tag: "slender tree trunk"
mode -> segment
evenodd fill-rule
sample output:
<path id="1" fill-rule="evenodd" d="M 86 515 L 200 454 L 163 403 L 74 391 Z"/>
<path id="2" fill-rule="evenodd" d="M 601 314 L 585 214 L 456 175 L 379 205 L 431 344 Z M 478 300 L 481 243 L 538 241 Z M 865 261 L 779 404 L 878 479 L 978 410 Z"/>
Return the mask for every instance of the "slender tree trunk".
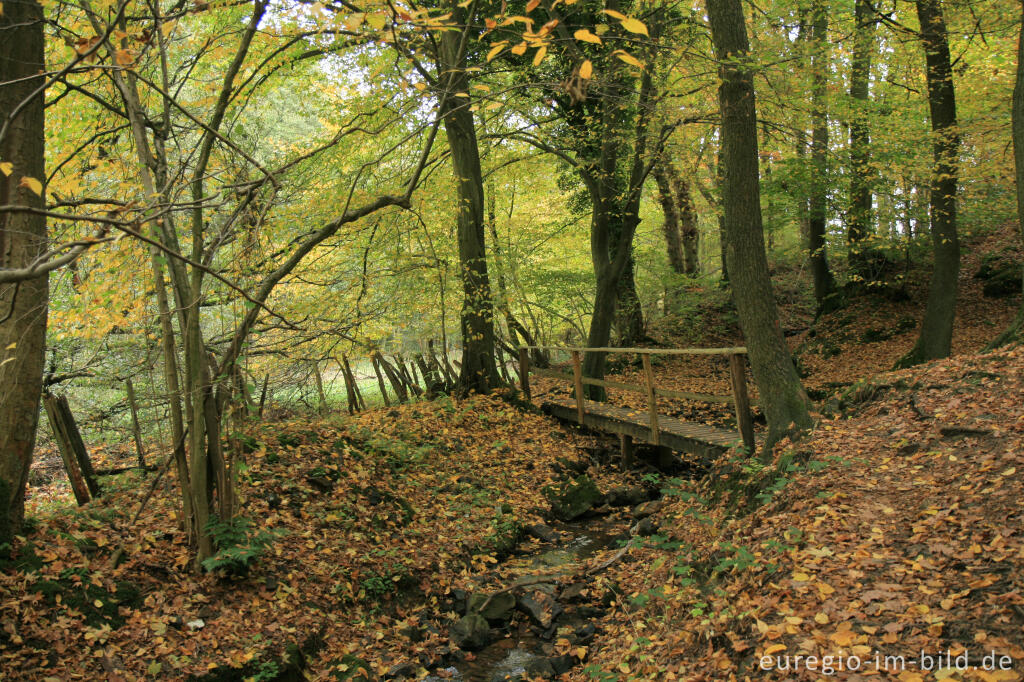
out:
<path id="1" fill-rule="evenodd" d="M 875 277 L 870 270 L 870 263 L 873 259 L 865 251 L 864 241 L 872 232 L 872 203 L 873 199 L 870 162 L 870 135 L 868 111 L 870 71 L 874 48 L 875 17 L 870 0 L 855 0 L 855 28 L 851 61 L 850 96 L 854 107 L 850 123 L 850 200 L 847 238 L 851 271 L 856 281 L 864 282 Z"/>
<path id="2" fill-rule="evenodd" d="M 14 284 L 0 285 L 0 544 L 7 542 L 19 532 L 24 518 L 24 495 L 35 442 L 44 367 L 48 296 L 48 276 L 44 275 Z M 41 88 L 44 82 L 44 21 L 42 7 L 36 0 L 4 2 L 0 16 L 0 125 L 9 122 L 6 134 L 0 141 L 0 159 L 12 165 L 10 175 L 0 173 L 0 205 L 13 205 L 41 209 L 46 205 L 43 198 L 22 182 L 23 177 L 45 182 L 44 155 L 44 94 Z M 47 251 L 46 221 L 44 216 L 13 212 L 0 213 L 0 268 L 23 268 Z"/>
<path id="3" fill-rule="evenodd" d="M 483 185 L 474 119 L 463 98 L 451 96 L 445 99 L 444 123 L 452 158 L 452 163 L 458 187 L 458 207 L 457 229 L 461 279 L 464 295 L 460 321 L 463 345 L 462 363 L 459 379 L 459 390 L 486 393 L 500 383 L 494 356 L 494 338 L 493 315 L 485 249 Z M 450 32 L 442 35 L 442 48 L 447 56 L 443 61 L 447 69 L 458 69 L 451 85 L 453 92 L 468 91 L 469 81 L 461 65 L 462 57 L 457 54 L 460 33 Z"/>
<path id="4" fill-rule="evenodd" d="M 724 166 L 723 198 L 728 260 L 736 305 L 747 344 L 750 362 L 769 428 L 765 452 L 785 434 L 810 427 L 809 402 L 798 377 L 781 330 L 768 269 L 760 211 L 757 127 L 752 65 L 741 0 L 708 0 L 707 5 L 715 51 L 720 64 L 721 81 L 719 95 L 722 123 L 722 162 Z"/>
<path id="5" fill-rule="evenodd" d="M 665 239 L 667 256 L 671 270 L 677 274 L 684 274 L 686 266 L 684 258 L 680 228 L 680 220 L 679 209 L 674 191 L 671 184 L 667 161 L 663 159 L 656 164 L 653 170 L 653 174 L 658 188 L 658 198 L 663 214 L 663 234 Z"/>
<path id="6" fill-rule="evenodd" d="M 668 171 L 671 185 L 679 217 L 679 228 L 681 237 L 683 253 L 683 273 L 689 275 L 696 275 L 699 268 L 699 260 L 698 256 L 700 235 L 698 225 L 696 209 L 690 184 L 681 175 L 676 167 L 669 165 Z"/>
<path id="7" fill-rule="evenodd" d="M 1012 98 L 1011 116 L 1012 120 L 1012 138 L 1015 166 L 1016 193 L 1018 212 L 1018 227 L 1024 241 L 1024 22 L 1018 37 L 1016 80 Z M 1020 307 L 1014 321 L 992 343 L 990 347 L 998 347 L 1013 342 L 1024 342 L 1024 297 L 1022 297 Z M 1022 23 L 1024 20 L 1024 2 L 1022 2 Z M 1022 288 L 1024 288 L 1024 273 L 1022 273 Z"/>
<path id="8" fill-rule="evenodd" d="M 831 308 L 829 299 L 835 295 L 836 285 L 827 261 L 826 244 L 828 205 L 827 159 L 828 149 L 828 118 L 826 101 L 826 92 L 828 76 L 828 16 L 823 0 L 816 0 L 811 23 L 812 56 L 811 60 L 813 125 L 812 129 L 811 152 L 812 173 L 809 206 L 809 222 L 808 249 L 816 303 L 819 314 Z"/>
<path id="9" fill-rule="evenodd" d="M 926 308 L 917 343 L 897 364 L 903 367 L 934 359 L 944 358 L 950 354 L 954 320 L 960 259 L 960 253 L 957 229 L 957 199 L 959 135 L 948 37 L 940 0 L 917 0 L 916 6 L 921 26 L 921 38 L 926 57 L 926 71 L 932 131 L 934 164 L 931 184 L 929 213 L 934 257 L 934 263 Z"/>

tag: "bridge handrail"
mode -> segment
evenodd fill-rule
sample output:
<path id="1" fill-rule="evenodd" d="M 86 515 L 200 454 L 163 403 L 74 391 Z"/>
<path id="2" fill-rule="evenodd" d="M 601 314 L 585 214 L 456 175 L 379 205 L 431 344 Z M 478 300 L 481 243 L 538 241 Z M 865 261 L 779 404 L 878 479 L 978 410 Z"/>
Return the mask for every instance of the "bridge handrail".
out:
<path id="1" fill-rule="evenodd" d="M 678 348 L 664 349 L 620 347 L 581 347 L 534 345 L 521 345 L 520 349 L 535 350 L 548 350 L 570 352 L 585 352 L 626 353 L 644 355 L 732 355 L 736 354 L 743 355 L 747 354 L 747 348 L 742 346 L 736 347 L 696 348 Z"/>
<path id="2" fill-rule="evenodd" d="M 752 416 L 750 409 L 751 404 L 746 385 L 744 355 L 748 352 L 745 347 L 656 349 L 636 348 L 600 348 L 543 346 L 539 345 L 521 345 L 519 349 L 519 362 L 520 386 L 527 399 L 532 399 L 529 378 L 530 372 L 573 381 L 577 411 L 577 420 L 582 426 L 586 414 L 583 385 L 592 385 L 619 389 L 646 394 L 653 444 L 660 445 L 658 425 L 657 396 L 718 402 L 732 402 L 735 407 L 738 430 L 746 447 L 752 452 L 755 445 Z M 732 395 L 727 397 L 683 392 L 659 388 L 655 384 L 650 358 L 653 355 L 726 355 L 729 361 Z M 582 353 L 589 351 L 636 354 L 642 357 L 644 384 L 635 384 L 590 378 L 582 376 Z M 529 349 L 565 351 L 571 354 L 573 365 L 573 375 L 530 367 Z"/>

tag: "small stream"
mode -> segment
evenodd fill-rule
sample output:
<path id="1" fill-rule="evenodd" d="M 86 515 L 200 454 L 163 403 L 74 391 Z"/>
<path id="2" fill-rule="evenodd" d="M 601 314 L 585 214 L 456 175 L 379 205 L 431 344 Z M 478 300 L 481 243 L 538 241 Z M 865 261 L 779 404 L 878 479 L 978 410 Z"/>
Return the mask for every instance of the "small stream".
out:
<path id="1" fill-rule="evenodd" d="M 541 581 L 552 584 L 576 572 L 581 564 L 603 550 L 616 548 L 629 537 L 627 523 L 623 520 L 613 520 L 606 517 L 594 517 L 569 523 L 555 522 L 549 526 L 561 537 L 557 543 L 523 543 L 523 552 L 509 557 L 501 567 L 520 577 L 512 579 L 511 586 L 521 582 L 529 584 Z M 543 665 L 554 653 L 550 643 L 556 638 L 540 631 L 539 627 L 521 614 L 504 628 L 504 636 L 447 668 L 441 668 L 425 679 L 430 681 L 457 680 L 468 682 L 492 682 L 522 679 L 530 666 Z M 566 605 L 566 611 L 556 619 L 553 628 L 567 628 L 592 636 L 594 627 L 588 624 L 594 614 L 581 614 L 579 609 Z M 542 634 L 549 635 L 546 641 Z"/>

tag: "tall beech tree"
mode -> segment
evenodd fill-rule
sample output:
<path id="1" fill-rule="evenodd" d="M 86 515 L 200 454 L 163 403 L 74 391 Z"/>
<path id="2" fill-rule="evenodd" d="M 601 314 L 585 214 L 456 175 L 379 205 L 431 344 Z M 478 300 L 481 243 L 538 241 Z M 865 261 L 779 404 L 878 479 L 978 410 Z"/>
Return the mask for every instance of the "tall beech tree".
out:
<path id="1" fill-rule="evenodd" d="M 727 259 L 734 300 L 748 349 L 749 359 L 769 428 L 765 452 L 770 452 L 771 446 L 792 430 L 810 428 L 809 401 L 798 376 L 781 330 L 765 250 L 760 201 L 757 122 L 752 62 L 741 0 L 707 0 L 707 8 L 715 54 L 719 62 L 720 86 L 722 193 Z"/>
<path id="2" fill-rule="evenodd" d="M 811 161 L 810 194 L 808 204 L 808 248 L 815 298 L 819 314 L 827 311 L 835 305 L 836 283 L 827 260 L 828 178 L 828 163 L 829 125 L 826 95 L 828 79 L 828 9 L 824 0 L 816 0 L 811 10 L 810 23 L 812 132 L 811 137 Z"/>
<path id="3" fill-rule="evenodd" d="M 872 173 L 870 161 L 870 145 L 869 88 L 872 59 L 875 48 L 875 27 L 877 23 L 870 0 L 855 0 L 855 24 L 853 38 L 853 48 L 850 63 L 850 81 L 849 92 L 853 109 L 850 117 L 849 136 L 850 190 L 847 237 L 849 253 L 848 260 L 854 277 L 861 282 L 875 278 L 870 268 L 874 259 L 865 249 L 864 241 L 872 234 Z"/>
<path id="4" fill-rule="evenodd" d="M 46 81 L 44 62 L 44 18 L 41 4 L 35 0 L 5 0 L 0 13 L 0 544 L 7 542 L 20 530 L 24 515 L 24 495 L 34 448 L 44 367 L 48 304 L 48 265 L 35 272 L 24 272 L 48 260 L 46 217 L 41 212 L 44 208 L 44 93 Z"/>
<path id="5" fill-rule="evenodd" d="M 960 138 L 948 36 L 941 0 L 917 0 L 916 7 L 920 25 L 920 39 L 925 52 L 928 101 L 931 121 L 933 160 L 929 214 L 934 261 L 926 308 L 915 346 L 898 362 L 898 366 L 909 366 L 929 360 L 947 357 L 951 350 L 960 263 L 960 251 L 957 224 L 958 162 Z"/>

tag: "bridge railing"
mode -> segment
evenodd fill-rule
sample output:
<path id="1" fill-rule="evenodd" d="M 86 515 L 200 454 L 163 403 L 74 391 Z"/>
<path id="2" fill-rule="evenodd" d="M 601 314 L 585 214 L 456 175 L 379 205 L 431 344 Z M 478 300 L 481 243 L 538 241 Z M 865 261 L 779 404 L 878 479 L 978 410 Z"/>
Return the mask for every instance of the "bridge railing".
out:
<path id="1" fill-rule="evenodd" d="M 646 395 L 653 445 L 659 445 L 657 397 L 661 397 L 708 402 L 734 404 L 738 429 L 745 447 L 752 451 L 755 445 L 751 401 L 747 390 L 745 369 L 747 349 L 743 347 L 653 349 L 644 348 L 529 346 L 519 346 L 519 364 L 520 386 L 528 401 L 532 398 L 529 377 L 531 372 L 537 375 L 573 381 L 578 423 L 583 424 L 586 413 L 583 386 L 589 385 L 622 390 Z M 655 355 L 719 355 L 728 357 L 730 372 L 731 395 L 702 394 L 658 387 L 655 382 L 650 358 Z M 582 354 L 587 352 L 598 352 L 639 355 L 641 359 L 644 379 L 644 384 L 629 383 L 605 379 L 598 379 L 582 376 Z M 572 375 L 553 369 L 531 367 L 529 350 L 540 350 L 568 352 L 572 358 Z"/>

